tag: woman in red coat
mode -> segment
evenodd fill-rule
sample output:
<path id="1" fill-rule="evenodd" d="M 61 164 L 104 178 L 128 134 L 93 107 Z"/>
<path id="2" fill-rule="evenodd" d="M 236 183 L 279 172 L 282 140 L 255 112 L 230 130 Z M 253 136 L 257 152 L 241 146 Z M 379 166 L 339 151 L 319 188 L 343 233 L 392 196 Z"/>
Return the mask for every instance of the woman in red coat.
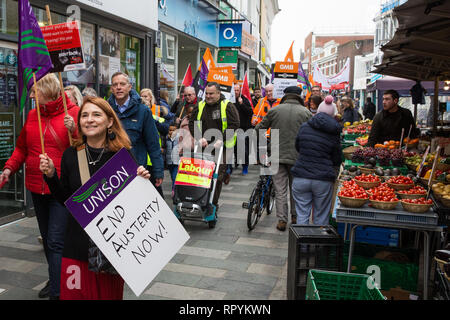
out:
<path id="1" fill-rule="evenodd" d="M 29 113 L 26 121 L 17 140 L 16 147 L 11 157 L 6 163 L 0 176 L 0 184 L 7 180 L 25 164 L 26 171 L 25 182 L 26 188 L 31 192 L 36 216 L 43 241 L 45 253 L 49 267 L 49 281 L 46 286 L 39 294 L 41 298 L 49 296 L 51 300 L 59 297 L 61 261 L 68 212 L 51 194 L 39 168 L 40 160 L 38 155 L 42 154 L 37 113 L 33 108 Z M 58 79 L 54 74 L 48 74 L 37 82 L 36 86 L 41 116 L 41 121 L 45 151 L 54 161 L 60 173 L 60 164 L 63 152 L 70 146 L 68 131 L 69 130 L 74 140 L 78 136 L 74 119 L 77 119 L 79 108 L 67 98 L 68 117 L 65 112 Z M 33 86 L 29 98 L 36 99 Z"/>

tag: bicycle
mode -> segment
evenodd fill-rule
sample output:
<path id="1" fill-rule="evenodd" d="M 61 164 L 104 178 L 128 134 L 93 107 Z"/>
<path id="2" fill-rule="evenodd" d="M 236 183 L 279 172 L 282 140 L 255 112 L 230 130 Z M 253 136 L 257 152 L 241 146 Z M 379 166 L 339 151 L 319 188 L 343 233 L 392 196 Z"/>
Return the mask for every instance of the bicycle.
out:
<path id="1" fill-rule="evenodd" d="M 275 202 L 275 189 L 272 176 L 268 175 L 260 175 L 260 178 L 252 192 L 248 202 L 243 202 L 242 207 L 248 209 L 247 220 L 247 225 L 250 231 L 254 229 L 260 218 L 265 210 L 269 216 L 272 213 Z M 268 168 L 267 160 L 263 166 Z M 264 158 L 267 159 L 267 156 Z"/>

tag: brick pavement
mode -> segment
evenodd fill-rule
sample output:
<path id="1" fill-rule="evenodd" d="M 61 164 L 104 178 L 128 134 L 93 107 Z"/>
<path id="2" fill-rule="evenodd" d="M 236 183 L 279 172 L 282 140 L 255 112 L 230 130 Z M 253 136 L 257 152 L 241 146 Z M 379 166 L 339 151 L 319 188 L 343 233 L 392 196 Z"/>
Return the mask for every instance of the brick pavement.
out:
<path id="1" fill-rule="evenodd" d="M 138 299 L 125 284 L 124 300 L 170 300 L 174 299 L 229 300 L 286 300 L 287 264 L 287 249 L 288 231 L 280 232 L 275 227 L 277 220 L 275 213 L 263 216 L 254 230 L 249 232 L 246 223 L 246 210 L 241 207 L 242 202 L 247 200 L 258 178 L 259 171 L 257 166 L 251 166 L 247 176 L 241 176 L 240 169 L 236 169 L 229 185 L 223 187 L 220 202 L 219 219 L 215 229 L 208 229 L 208 225 L 198 222 L 186 221 L 185 226 L 190 236 L 189 240 L 157 276 Z M 42 246 L 37 241 L 38 229 L 35 217 L 23 219 L 0 228 L 0 300 L 22 299 L 27 300 L 39 300 L 37 294 L 47 281 L 47 267 Z M 170 178 L 167 171 L 163 186 L 166 199 L 170 199 Z M 171 208 L 172 203 L 168 201 Z"/>

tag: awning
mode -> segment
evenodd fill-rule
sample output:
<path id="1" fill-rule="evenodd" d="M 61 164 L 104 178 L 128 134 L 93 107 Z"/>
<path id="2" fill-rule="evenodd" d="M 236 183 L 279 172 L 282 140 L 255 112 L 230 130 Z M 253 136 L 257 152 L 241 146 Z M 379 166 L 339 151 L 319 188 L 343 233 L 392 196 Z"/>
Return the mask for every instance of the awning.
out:
<path id="1" fill-rule="evenodd" d="M 408 2 L 394 9 L 394 13 L 399 22 L 399 26 L 392 40 L 382 47 L 384 54 L 382 63 L 376 66 L 373 72 L 386 75 L 414 80 L 431 81 L 435 80 L 438 75 L 445 78 L 450 78 L 450 0 L 409 0 Z"/>
<path id="2" fill-rule="evenodd" d="M 405 90 L 409 90 L 415 85 L 415 81 L 391 76 L 385 76 L 383 79 L 379 79 L 367 86 L 367 91 L 369 92 L 377 90 L 385 91 L 390 89 L 400 91 Z M 434 81 L 424 81 L 420 83 L 428 92 L 432 92 L 434 89 Z M 440 84 L 440 89 L 443 89 L 444 85 L 444 80 Z"/>

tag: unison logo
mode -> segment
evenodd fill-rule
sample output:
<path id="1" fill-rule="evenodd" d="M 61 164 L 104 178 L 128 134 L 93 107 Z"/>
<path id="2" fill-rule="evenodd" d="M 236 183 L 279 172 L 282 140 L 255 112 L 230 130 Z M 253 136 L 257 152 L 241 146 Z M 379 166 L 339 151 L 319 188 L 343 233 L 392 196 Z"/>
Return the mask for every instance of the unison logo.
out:
<path id="1" fill-rule="evenodd" d="M 104 178 L 100 181 L 95 183 L 84 192 L 77 196 L 72 198 L 72 202 L 82 203 L 82 206 L 87 213 L 91 214 L 108 198 L 113 195 L 118 194 L 124 187 L 131 176 L 130 175 L 123 166 L 112 175 L 108 178 Z"/>

